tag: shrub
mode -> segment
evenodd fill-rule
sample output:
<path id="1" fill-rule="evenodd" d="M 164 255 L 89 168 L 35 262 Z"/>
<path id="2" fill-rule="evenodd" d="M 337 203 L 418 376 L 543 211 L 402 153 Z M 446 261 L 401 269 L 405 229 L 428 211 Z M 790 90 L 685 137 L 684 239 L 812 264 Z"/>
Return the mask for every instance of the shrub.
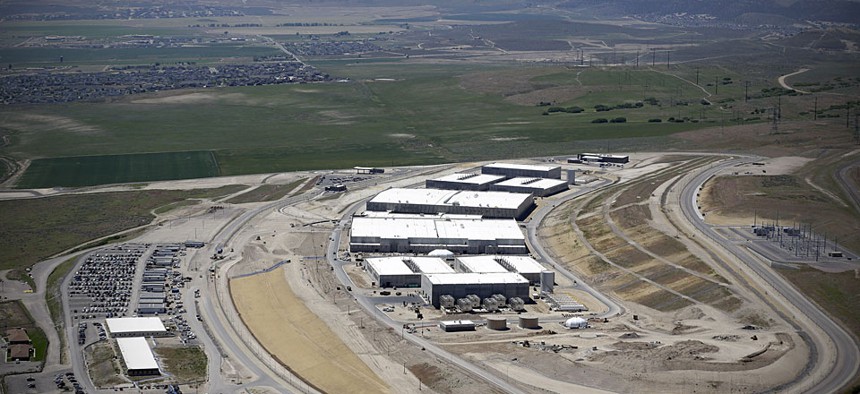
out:
<path id="1" fill-rule="evenodd" d="M 608 120 L 605 118 L 599 118 L 592 120 L 591 123 L 608 123 Z"/>

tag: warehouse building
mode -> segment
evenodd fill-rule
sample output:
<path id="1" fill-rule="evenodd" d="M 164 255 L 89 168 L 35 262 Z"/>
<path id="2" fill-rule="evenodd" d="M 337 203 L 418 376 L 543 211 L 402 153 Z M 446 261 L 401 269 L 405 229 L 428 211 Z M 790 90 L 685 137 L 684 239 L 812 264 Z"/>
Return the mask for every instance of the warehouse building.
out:
<path id="1" fill-rule="evenodd" d="M 384 211 L 398 213 L 427 214 L 435 214 L 440 213 L 470 215 L 479 215 L 486 218 L 513 218 L 518 219 L 526 217 L 534 207 L 534 199 L 532 195 L 503 192 L 477 191 L 458 191 L 431 189 L 416 189 L 392 188 L 379 193 L 365 204 L 368 211 Z"/>
<path id="2" fill-rule="evenodd" d="M 502 191 L 516 193 L 529 193 L 536 197 L 544 197 L 568 190 L 568 182 L 558 179 L 537 178 L 517 177 L 492 185 L 489 190 L 498 191 Z"/>
<path id="3" fill-rule="evenodd" d="M 516 221 L 509 219 L 443 219 L 433 218 L 361 217 L 354 217 L 350 231 L 350 252 L 388 253 L 427 253 L 436 249 L 445 249 L 458 254 L 528 254 L 524 236 Z"/>
<path id="4" fill-rule="evenodd" d="M 582 153 L 577 155 L 577 159 L 580 162 L 599 162 L 604 163 L 625 164 L 629 162 L 629 156 L 625 155 L 602 154 L 594 153 Z M 568 162 L 574 162 L 569 159 Z"/>
<path id="5" fill-rule="evenodd" d="M 456 267 L 463 272 L 484 273 L 512 272 L 519 274 L 528 280 L 530 284 L 540 283 L 541 272 L 546 270 L 542 265 L 532 258 L 528 256 L 511 256 L 489 255 L 482 256 L 463 256 L 455 259 Z"/>
<path id="6" fill-rule="evenodd" d="M 561 168 L 558 166 L 551 166 L 529 165 L 506 163 L 492 163 L 482 167 L 482 174 L 502 175 L 508 178 L 522 177 L 561 179 Z"/>
<path id="7" fill-rule="evenodd" d="M 168 332 L 159 317 L 125 317 L 123 318 L 107 318 L 106 323 L 108 331 L 113 338 L 128 337 L 163 336 L 167 336 Z"/>
<path id="8" fill-rule="evenodd" d="M 481 298 L 485 298 L 500 294 L 508 298 L 517 297 L 528 300 L 529 292 L 529 281 L 517 273 L 504 272 L 506 273 L 472 273 L 426 274 L 422 275 L 421 292 L 427 296 L 436 308 L 440 308 L 440 296 L 449 295 L 455 298 L 463 298 L 469 295 L 476 295 Z"/>
<path id="9" fill-rule="evenodd" d="M 501 175 L 478 174 L 470 173 L 456 173 L 434 179 L 430 179 L 426 180 L 425 184 L 427 188 L 454 190 L 489 191 L 492 184 L 502 181 L 506 178 Z"/>
<path id="10" fill-rule="evenodd" d="M 154 315 L 166 313 L 166 307 L 164 303 L 140 303 L 138 306 L 138 314 L 143 315 Z"/>
<path id="11" fill-rule="evenodd" d="M 400 256 L 396 257 L 368 258 L 366 262 L 367 270 L 374 282 L 381 287 L 420 287 L 421 281 L 420 277 L 422 273 L 454 273 L 455 271 L 442 259 L 434 257 L 413 257 Z"/>
<path id="12" fill-rule="evenodd" d="M 151 350 L 147 341 L 144 337 L 132 337 L 128 338 L 117 338 L 117 342 L 127 371 L 127 376 L 136 376 L 159 375 L 160 373 L 158 365 Z"/>

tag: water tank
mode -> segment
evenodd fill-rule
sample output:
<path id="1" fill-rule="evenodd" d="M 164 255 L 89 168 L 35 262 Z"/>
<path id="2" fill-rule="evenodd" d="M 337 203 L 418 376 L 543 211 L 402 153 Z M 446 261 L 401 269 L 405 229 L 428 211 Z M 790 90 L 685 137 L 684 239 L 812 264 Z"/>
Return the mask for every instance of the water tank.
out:
<path id="1" fill-rule="evenodd" d="M 540 274 L 541 292 L 553 293 L 555 272 L 553 271 L 542 271 Z"/>
<path id="2" fill-rule="evenodd" d="M 489 312 L 493 312 L 498 311 L 499 307 L 498 301 L 494 298 L 490 297 L 483 299 L 483 309 L 484 309 Z"/>
<path id="3" fill-rule="evenodd" d="M 564 322 L 564 325 L 566 328 L 573 329 L 587 328 L 587 320 L 581 317 L 572 317 Z"/>
<path id="4" fill-rule="evenodd" d="M 519 297 L 513 297 L 508 300 L 508 303 L 510 306 L 514 311 L 521 311 L 525 310 L 524 305 L 525 304 L 523 300 Z"/>
<path id="5" fill-rule="evenodd" d="M 458 299 L 456 304 L 458 309 L 462 312 L 471 312 L 472 308 L 472 301 L 467 298 L 461 298 L 459 299 Z"/>
<path id="6" fill-rule="evenodd" d="M 466 296 L 466 298 L 470 300 L 472 302 L 472 306 L 473 308 L 477 308 L 481 306 L 481 298 L 475 294 L 471 294 Z"/>
<path id="7" fill-rule="evenodd" d="M 441 309 L 442 308 L 453 308 L 455 305 L 455 300 L 453 296 L 449 295 L 442 295 L 439 300 Z"/>
<path id="8" fill-rule="evenodd" d="M 539 318 L 530 316 L 519 316 L 519 327 L 527 329 L 535 329 L 539 328 Z"/>
<path id="9" fill-rule="evenodd" d="M 507 322 L 506 318 L 500 317 L 492 317 L 487 319 L 487 328 L 494 330 L 507 330 Z"/>

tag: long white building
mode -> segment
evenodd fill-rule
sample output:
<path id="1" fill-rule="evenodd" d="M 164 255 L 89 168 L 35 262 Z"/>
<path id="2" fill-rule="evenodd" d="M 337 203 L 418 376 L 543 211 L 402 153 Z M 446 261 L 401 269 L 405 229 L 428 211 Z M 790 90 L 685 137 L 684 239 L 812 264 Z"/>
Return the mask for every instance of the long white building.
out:
<path id="1" fill-rule="evenodd" d="M 380 287 L 419 287 L 421 283 L 421 275 L 424 273 L 454 273 L 455 271 L 442 259 L 434 257 L 420 257 L 396 256 L 392 257 L 369 258 L 365 260 L 367 270 L 376 285 Z"/>
<path id="2" fill-rule="evenodd" d="M 443 295 L 450 295 L 456 299 L 465 297 L 470 294 L 474 294 L 482 298 L 486 298 L 496 294 L 502 294 L 507 298 L 518 297 L 527 301 L 529 294 L 529 281 L 517 273 L 504 272 L 506 273 L 464 273 L 442 274 L 428 274 L 422 275 L 421 289 L 422 293 L 429 297 L 431 303 L 438 308 L 440 304 L 439 298 Z"/>
<path id="3" fill-rule="evenodd" d="M 479 215 L 485 218 L 524 218 L 534 206 L 534 197 L 529 194 L 513 193 L 494 191 L 459 191 L 432 189 L 416 189 L 392 188 L 379 193 L 365 204 L 368 211 L 386 211 L 398 213 L 418 213 L 433 214 L 440 213 L 474 215 Z"/>
<path id="4" fill-rule="evenodd" d="M 568 190 L 568 182 L 558 179 L 518 177 L 494 184 L 490 186 L 490 190 L 497 191 L 503 191 L 517 193 L 529 193 L 536 197 L 543 197 L 555 194 L 563 191 Z"/>
<path id="5" fill-rule="evenodd" d="M 445 219 L 433 218 L 362 217 L 358 216 L 353 218 L 350 233 L 350 252 L 386 253 L 426 253 L 436 249 L 446 249 L 458 254 L 524 254 L 528 253 L 523 232 L 513 219 Z"/>
<path id="6" fill-rule="evenodd" d="M 508 178 L 521 177 L 561 179 L 561 166 L 527 165 L 523 164 L 501 163 L 496 162 L 482 166 L 482 174 L 502 175 Z"/>
<path id="7" fill-rule="evenodd" d="M 166 336 L 168 333 L 161 319 L 157 317 L 124 317 L 122 318 L 107 318 L 106 321 L 107 328 L 113 338 L 127 337 L 162 336 Z"/>
<path id="8" fill-rule="evenodd" d="M 542 265 L 532 258 L 527 256 L 480 255 L 482 256 L 462 256 L 455 259 L 455 266 L 460 270 L 464 272 L 481 273 L 490 273 L 511 272 L 520 274 L 524 277 L 532 284 L 540 282 L 540 274 L 547 270 Z"/>
<path id="9" fill-rule="evenodd" d="M 443 189 L 450 190 L 461 190 L 486 191 L 490 189 L 491 185 L 499 181 L 503 181 L 505 177 L 501 175 L 495 175 L 468 173 L 455 173 L 438 178 L 426 180 L 425 184 L 427 188 Z"/>
<path id="10" fill-rule="evenodd" d="M 142 337 L 131 337 L 129 338 L 117 338 L 116 340 L 123 360 L 126 367 L 128 376 L 159 375 L 160 373 L 158 365 L 146 339 Z"/>

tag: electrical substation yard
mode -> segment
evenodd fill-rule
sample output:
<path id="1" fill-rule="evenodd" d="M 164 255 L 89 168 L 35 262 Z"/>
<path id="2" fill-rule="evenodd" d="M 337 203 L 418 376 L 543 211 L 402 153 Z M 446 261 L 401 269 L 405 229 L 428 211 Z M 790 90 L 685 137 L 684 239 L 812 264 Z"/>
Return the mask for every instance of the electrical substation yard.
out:
<path id="1" fill-rule="evenodd" d="M 390 388 L 350 349 L 295 295 L 284 277 L 286 271 L 281 268 L 264 273 L 230 281 L 230 290 L 235 304 L 243 320 L 258 340 L 274 357 L 307 382 L 324 392 L 337 393 L 370 393 L 389 392 Z"/>

